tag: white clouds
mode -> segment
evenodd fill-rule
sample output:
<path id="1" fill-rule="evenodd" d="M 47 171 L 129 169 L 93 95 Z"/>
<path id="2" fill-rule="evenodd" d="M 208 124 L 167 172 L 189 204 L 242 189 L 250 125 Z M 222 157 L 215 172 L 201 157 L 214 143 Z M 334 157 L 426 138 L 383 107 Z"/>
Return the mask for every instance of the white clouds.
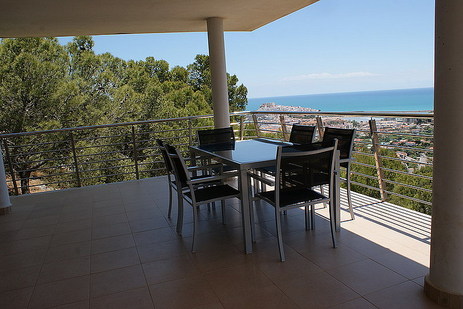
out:
<path id="1" fill-rule="evenodd" d="M 379 74 L 377 74 L 369 72 L 351 72 L 347 73 L 314 73 L 302 75 L 295 76 L 291 76 L 283 78 L 284 81 L 296 81 L 314 79 L 312 80 L 331 79 L 344 79 L 355 78 L 364 77 L 379 76 Z"/>

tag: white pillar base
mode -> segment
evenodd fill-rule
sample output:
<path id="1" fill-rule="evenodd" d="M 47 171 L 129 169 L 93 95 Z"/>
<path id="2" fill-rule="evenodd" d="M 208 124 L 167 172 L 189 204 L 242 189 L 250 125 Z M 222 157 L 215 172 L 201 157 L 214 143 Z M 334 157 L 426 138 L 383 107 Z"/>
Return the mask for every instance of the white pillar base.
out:
<path id="1" fill-rule="evenodd" d="M 1 150 L 0 152 L 0 215 L 4 215 L 8 213 L 10 210 L 11 204 L 12 206 L 10 199 L 8 189 L 6 182 L 6 175 L 3 162 L 3 156 Z"/>

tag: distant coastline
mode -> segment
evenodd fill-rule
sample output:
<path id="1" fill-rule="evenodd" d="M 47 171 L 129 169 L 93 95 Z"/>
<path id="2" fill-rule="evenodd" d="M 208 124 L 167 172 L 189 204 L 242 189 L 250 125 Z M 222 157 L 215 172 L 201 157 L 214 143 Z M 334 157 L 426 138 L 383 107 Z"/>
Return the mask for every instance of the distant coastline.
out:
<path id="1" fill-rule="evenodd" d="M 250 99 L 246 110 L 257 110 L 263 103 L 273 103 L 277 105 L 289 106 L 307 108 L 323 111 L 337 112 L 346 111 L 432 111 L 434 108 L 433 104 L 434 88 L 417 88 L 415 89 L 383 90 L 377 91 L 349 92 L 341 93 L 319 94 L 255 98 Z"/>

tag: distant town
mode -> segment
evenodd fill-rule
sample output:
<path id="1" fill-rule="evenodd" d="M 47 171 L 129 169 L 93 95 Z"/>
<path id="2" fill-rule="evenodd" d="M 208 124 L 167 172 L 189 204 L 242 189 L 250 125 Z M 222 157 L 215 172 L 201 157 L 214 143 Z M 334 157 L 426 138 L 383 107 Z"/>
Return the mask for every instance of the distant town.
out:
<path id="1" fill-rule="evenodd" d="M 428 119 L 379 117 L 375 119 L 379 138 L 382 147 L 387 148 L 394 149 L 397 158 L 417 163 L 419 167 L 432 163 L 433 138 L 433 119 Z M 328 126 L 344 128 L 355 128 L 357 131 L 355 142 L 368 147 L 372 147 L 371 133 L 369 120 L 374 118 L 368 117 L 336 116 L 322 116 L 323 126 Z M 320 110 L 304 107 L 278 105 L 274 103 L 266 103 L 261 105 L 257 111 L 308 112 L 317 112 Z M 279 114 L 266 114 L 259 116 L 260 129 L 264 132 L 268 130 L 276 131 L 281 129 Z M 285 121 L 288 126 L 295 123 L 317 126 L 316 116 L 312 115 L 285 115 Z"/>

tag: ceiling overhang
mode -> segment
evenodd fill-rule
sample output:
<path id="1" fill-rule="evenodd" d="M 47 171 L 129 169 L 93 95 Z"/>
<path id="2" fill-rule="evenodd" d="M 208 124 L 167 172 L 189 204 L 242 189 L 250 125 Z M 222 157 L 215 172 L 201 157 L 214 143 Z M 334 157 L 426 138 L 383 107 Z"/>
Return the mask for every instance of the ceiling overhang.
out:
<path id="1" fill-rule="evenodd" d="M 224 31 L 251 31 L 309 5 L 319 0 L 0 0 L 0 37 L 31 37 L 91 35 L 142 33 L 199 32 L 207 31 L 205 20 L 209 17 L 220 17 L 224 19 Z"/>

